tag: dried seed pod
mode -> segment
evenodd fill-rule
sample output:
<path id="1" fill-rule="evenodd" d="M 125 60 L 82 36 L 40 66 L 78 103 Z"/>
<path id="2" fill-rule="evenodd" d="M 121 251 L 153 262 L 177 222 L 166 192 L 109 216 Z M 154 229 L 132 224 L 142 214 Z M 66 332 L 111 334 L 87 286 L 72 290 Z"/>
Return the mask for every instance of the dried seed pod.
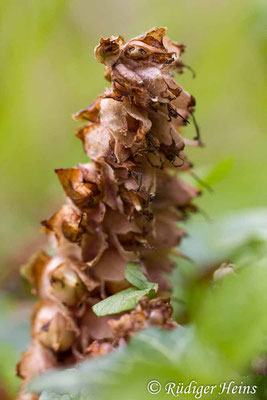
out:
<path id="1" fill-rule="evenodd" d="M 51 289 L 51 294 L 57 299 L 65 305 L 69 307 L 75 306 L 80 304 L 85 297 L 87 291 L 86 287 L 78 275 L 71 266 L 65 263 L 61 263 L 50 275 Z"/>
<path id="2" fill-rule="evenodd" d="M 50 302 L 46 302 L 40 304 L 37 308 L 33 317 L 32 336 L 40 342 L 44 346 L 57 352 L 63 352 L 69 350 L 72 345 L 74 341 L 77 329 L 73 321 L 70 316 L 65 313 L 56 303 Z"/>

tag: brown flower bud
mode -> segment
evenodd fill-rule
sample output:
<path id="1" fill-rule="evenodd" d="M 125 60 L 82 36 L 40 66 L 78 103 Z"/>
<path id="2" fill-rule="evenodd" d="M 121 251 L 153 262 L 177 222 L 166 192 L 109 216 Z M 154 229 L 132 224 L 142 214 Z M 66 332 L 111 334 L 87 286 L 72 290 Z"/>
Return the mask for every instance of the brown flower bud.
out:
<path id="1" fill-rule="evenodd" d="M 74 341 L 75 337 L 75 327 L 74 323 L 70 317 L 61 310 L 59 306 L 55 303 L 50 302 L 46 302 L 40 304 L 35 313 L 33 319 L 32 336 L 45 346 L 57 352 L 63 352 L 68 350 L 72 345 Z"/>
<path id="2" fill-rule="evenodd" d="M 70 265 L 63 263 L 57 267 L 50 275 L 51 289 L 50 291 L 52 295 L 65 305 L 69 307 L 78 305 L 84 297 L 86 293 L 86 288 L 84 284 L 77 274 Z"/>

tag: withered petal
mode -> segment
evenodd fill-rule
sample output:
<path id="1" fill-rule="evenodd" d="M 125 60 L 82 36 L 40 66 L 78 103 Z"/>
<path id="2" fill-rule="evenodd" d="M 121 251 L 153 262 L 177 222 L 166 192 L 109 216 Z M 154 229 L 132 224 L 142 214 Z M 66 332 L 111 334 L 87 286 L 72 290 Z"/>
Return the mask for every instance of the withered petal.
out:
<path id="1" fill-rule="evenodd" d="M 60 169 L 56 169 L 55 171 L 61 183 L 66 194 L 72 201 L 75 205 L 81 209 L 89 208 L 95 205 L 99 201 L 100 192 L 96 182 L 89 180 L 86 173 L 90 171 L 86 168 L 68 168 L 64 169 L 62 168 Z"/>

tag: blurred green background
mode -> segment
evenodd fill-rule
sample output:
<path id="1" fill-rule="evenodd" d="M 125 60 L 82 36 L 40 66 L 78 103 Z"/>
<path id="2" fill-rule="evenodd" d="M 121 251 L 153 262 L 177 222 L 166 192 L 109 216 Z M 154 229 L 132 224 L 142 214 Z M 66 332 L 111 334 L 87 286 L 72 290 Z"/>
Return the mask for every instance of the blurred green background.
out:
<path id="1" fill-rule="evenodd" d="M 40 233 L 39 222 L 48 216 L 59 207 L 63 200 L 63 193 L 53 170 L 60 167 L 69 167 L 86 160 L 81 144 L 74 136 L 74 131 L 78 124 L 71 120 L 71 114 L 89 105 L 104 88 L 103 67 L 94 60 L 93 50 L 100 37 L 121 34 L 127 39 L 140 34 L 156 25 L 168 26 L 170 38 L 188 45 L 183 60 L 197 71 L 197 77 L 193 80 L 189 71 L 178 77 L 180 84 L 197 97 L 197 119 L 201 127 L 206 148 L 190 150 L 190 157 L 202 179 L 217 164 L 227 165 L 228 173 L 222 173 L 222 179 L 215 179 L 212 193 L 206 192 L 198 201 L 200 208 L 213 220 L 230 211 L 267 206 L 267 165 L 266 102 L 267 39 L 266 35 L 267 5 L 265 0 L 106 0 L 0 0 L 0 23 L 1 27 L 0 44 L 1 57 L 0 70 L 0 133 L 1 173 L 0 178 L 1 192 L 0 285 L 13 298 L 20 295 L 20 308 L 25 303 L 17 269 L 45 239 Z M 12 301 L 1 311 L 17 321 L 19 313 L 16 304 L 12 313 Z M 17 355 L 12 353 L 9 357 L 11 368 L 4 370 L 4 375 L 12 378 L 14 361 Z M 184 134 L 190 138 L 194 135 L 193 127 L 189 126 Z"/>

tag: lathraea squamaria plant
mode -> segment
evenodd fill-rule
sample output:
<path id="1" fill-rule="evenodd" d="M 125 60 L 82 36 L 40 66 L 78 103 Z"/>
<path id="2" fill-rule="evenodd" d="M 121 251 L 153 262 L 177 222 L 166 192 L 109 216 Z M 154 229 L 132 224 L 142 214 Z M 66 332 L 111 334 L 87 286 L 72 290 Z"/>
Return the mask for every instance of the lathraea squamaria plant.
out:
<path id="1" fill-rule="evenodd" d="M 173 263 L 171 256 L 182 239 L 184 232 L 177 223 L 185 219 L 189 213 L 197 210 L 191 201 L 199 194 L 199 190 L 182 180 L 180 176 L 192 167 L 184 152 L 185 145 L 201 145 L 198 135 L 192 142 L 181 137 L 181 129 L 193 115 L 196 100 L 175 81 L 174 72 L 183 72 L 184 65 L 181 59 L 185 46 L 172 41 L 166 36 L 166 28 L 154 28 L 145 34 L 127 42 L 120 36 L 102 39 L 95 50 L 96 60 L 105 65 L 105 76 L 111 85 L 89 107 L 75 114 L 74 119 L 87 123 L 76 131 L 76 136 L 82 141 L 84 149 L 90 160 L 73 168 L 55 170 L 66 196 L 66 202 L 53 216 L 42 222 L 44 231 L 49 235 L 54 249 L 53 256 L 42 250 L 34 255 L 23 270 L 39 299 L 32 317 L 32 342 L 18 365 L 18 374 L 23 379 L 22 388 L 18 398 L 22 400 L 35 399 L 36 395 L 24 392 L 27 383 L 32 376 L 50 368 L 74 364 L 86 358 L 105 354 L 117 347 L 124 345 L 135 332 L 153 325 L 171 329 L 178 325 L 171 319 L 172 309 L 169 300 L 171 287 L 167 275 L 172 271 Z M 157 283 L 158 291 L 156 298 L 143 297 L 134 310 L 114 315 L 97 316 L 92 308 L 102 300 L 133 287 L 124 275 L 128 264 L 140 267 L 140 273 L 147 281 Z"/>

